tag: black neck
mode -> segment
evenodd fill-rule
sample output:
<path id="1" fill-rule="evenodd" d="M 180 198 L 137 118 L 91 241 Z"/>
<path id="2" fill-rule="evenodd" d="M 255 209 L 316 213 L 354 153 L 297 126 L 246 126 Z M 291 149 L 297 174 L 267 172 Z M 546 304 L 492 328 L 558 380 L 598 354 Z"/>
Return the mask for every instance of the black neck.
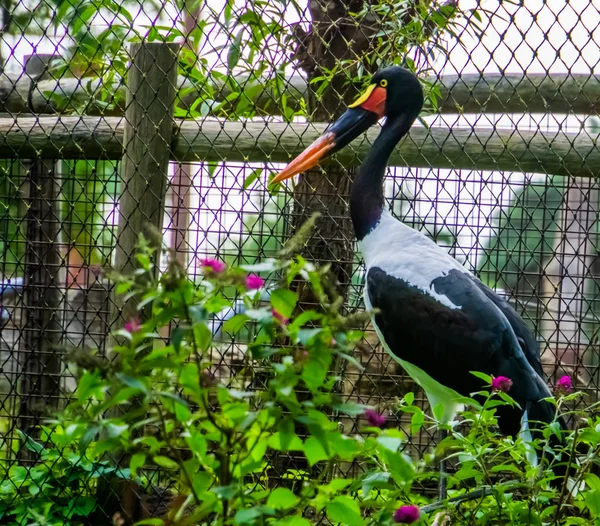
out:
<path id="1" fill-rule="evenodd" d="M 386 172 L 386 167 L 391 154 L 402 137 L 409 131 L 414 119 L 406 115 L 393 119 L 388 118 L 380 133 L 358 171 L 351 189 L 350 198 L 350 210 L 356 237 L 360 242 L 376 225 L 380 219 L 384 206 L 383 184 Z"/>

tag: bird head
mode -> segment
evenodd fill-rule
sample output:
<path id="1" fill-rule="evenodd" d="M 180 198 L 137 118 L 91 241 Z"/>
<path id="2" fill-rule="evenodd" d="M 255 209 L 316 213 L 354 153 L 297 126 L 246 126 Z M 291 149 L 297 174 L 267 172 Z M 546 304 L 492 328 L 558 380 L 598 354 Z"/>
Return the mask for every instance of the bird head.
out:
<path id="1" fill-rule="evenodd" d="M 384 116 L 391 120 L 403 119 L 411 125 L 422 109 L 424 99 L 420 82 L 414 74 L 407 70 L 398 66 L 393 66 L 378 71 L 372 78 L 369 85 L 356 101 L 349 106 L 347 111 L 325 131 L 325 133 L 285 167 L 271 182 L 277 183 L 294 176 L 316 166 L 321 161 L 344 147 L 368 129 Z"/>

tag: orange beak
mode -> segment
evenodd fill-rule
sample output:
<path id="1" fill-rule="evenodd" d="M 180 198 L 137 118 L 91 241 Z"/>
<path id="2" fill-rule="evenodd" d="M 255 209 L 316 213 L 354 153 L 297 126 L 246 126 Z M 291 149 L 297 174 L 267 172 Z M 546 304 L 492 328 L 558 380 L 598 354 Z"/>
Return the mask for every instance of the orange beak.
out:
<path id="1" fill-rule="evenodd" d="M 320 137 L 315 141 L 273 178 L 271 184 L 278 183 L 310 169 L 317 165 L 320 161 L 344 147 L 364 132 L 379 120 L 385 113 L 386 89 L 377 86 L 372 84 L 359 99 L 349 107 L 347 111 Z"/>

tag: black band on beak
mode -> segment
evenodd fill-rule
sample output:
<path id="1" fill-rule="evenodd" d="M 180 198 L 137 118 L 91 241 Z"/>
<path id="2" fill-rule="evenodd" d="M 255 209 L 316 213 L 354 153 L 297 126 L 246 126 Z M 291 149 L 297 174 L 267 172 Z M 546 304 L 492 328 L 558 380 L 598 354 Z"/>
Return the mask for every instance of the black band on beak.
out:
<path id="1" fill-rule="evenodd" d="M 379 115 L 362 107 L 350 108 L 335 122 L 329 127 L 327 131 L 290 163 L 273 179 L 271 183 L 277 183 L 313 168 L 323 159 L 341 149 L 364 132 L 379 120 Z"/>

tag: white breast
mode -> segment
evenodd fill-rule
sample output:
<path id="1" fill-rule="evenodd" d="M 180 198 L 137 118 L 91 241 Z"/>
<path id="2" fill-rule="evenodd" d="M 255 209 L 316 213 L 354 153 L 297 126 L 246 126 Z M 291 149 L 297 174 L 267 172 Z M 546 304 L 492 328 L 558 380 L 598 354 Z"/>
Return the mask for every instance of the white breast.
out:
<path id="1" fill-rule="evenodd" d="M 360 243 L 361 251 L 365 260 L 367 271 L 373 267 L 378 267 L 389 275 L 403 280 L 413 286 L 417 287 L 433 297 L 441 303 L 453 309 L 459 308 L 445 296 L 436 293 L 431 284 L 435 278 L 446 275 L 450 270 L 455 269 L 466 273 L 470 273 L 463 266 L 423 234 L 403 224 L 392 216 L 389 212 L 384 211 L 380 221 L 377 225 Z M 369 293 L 365 286 L 365 296 Z"/>

